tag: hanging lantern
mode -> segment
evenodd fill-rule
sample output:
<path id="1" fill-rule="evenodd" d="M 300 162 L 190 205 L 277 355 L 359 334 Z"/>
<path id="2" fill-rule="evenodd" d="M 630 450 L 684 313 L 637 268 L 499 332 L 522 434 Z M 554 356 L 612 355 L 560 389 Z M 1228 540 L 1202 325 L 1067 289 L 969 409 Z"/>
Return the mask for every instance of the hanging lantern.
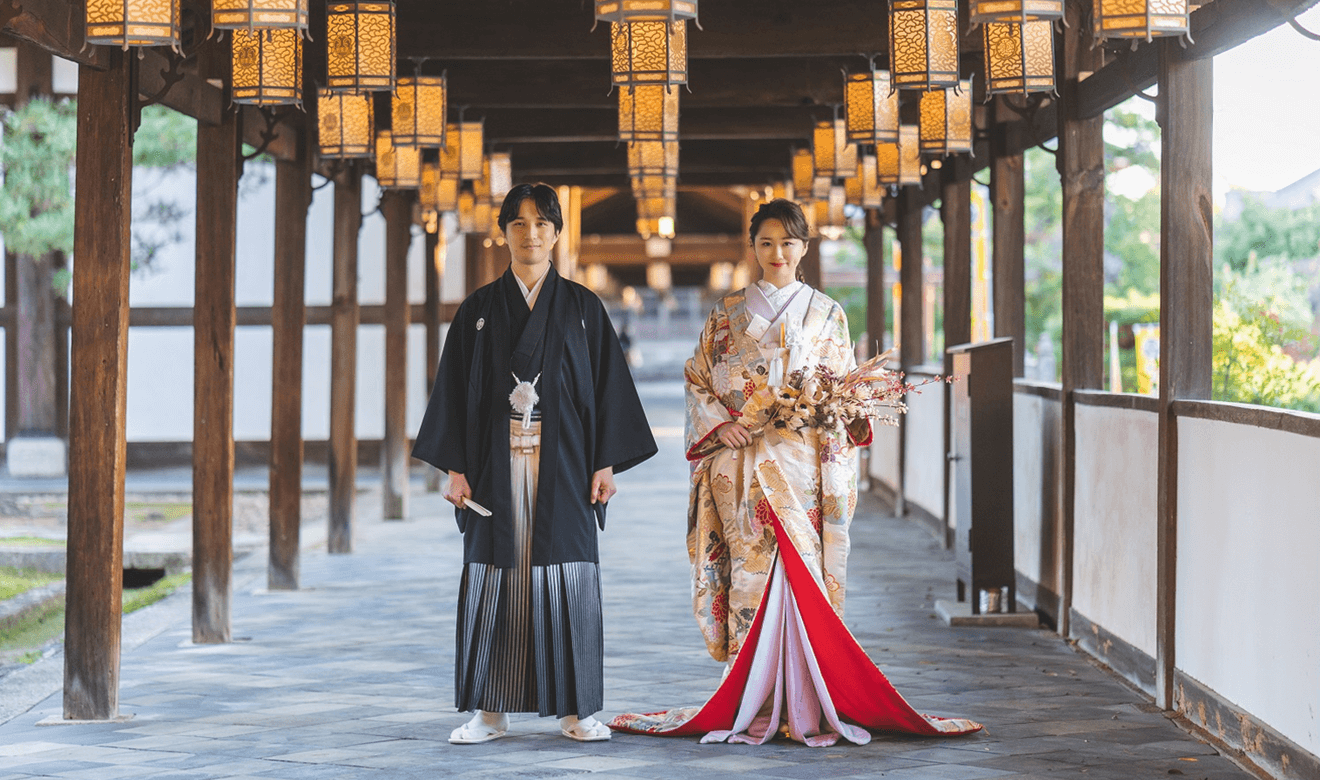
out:
<path id="1" fill-rule="evenodd" d="M 986 24 L 983 28 L 986 81 L 986 91 L 988 95 L 1016 92 L 1054 91 L 1054 34 L 1052 21 L 1034 21 L 1019 25 L 1014 23 Z"/>
<path id="2" fill-rule="evenodd" d="M 664 238 L 674 238 L 675 231 L 676 197 L 670 196 L 637 198 L 637 232 L 644 238 L 649 238 L 654 235 Z"/>
<path id="3" fill-rule="evenodd" d="M 451 179 L 455 181 L 461 180 L 461 132 L 460 125 L 456 123 L 449 123 L 446 127 L 445 144 L 439 149 L 439 172 L 442 179 Z"/>
<path id="4" fill-rule="evenodd" d="M 512 177 L 511 156 L 510 152 L 492 152 L 486 160 L 487 170 L 486 178 L 489 182 L 490 196 L 490 201 L 493 206 L 500 206 L 512 186 Z"/>
<path id="5" fill-rule="evenodd" d="M 499 231 L 491 203 L 487 200 L 475 197 L 473 208 L 473 233 L 488 233 L 492 238 L 503 234 Z"/>
<path id="6" fill-rule="evenodd" d="M 891 143 L 897 140 L 899 117 L 899 97 L 897 92 L 891 88 L 888 71 L 872 69 L 865 72 L 848 74 L 845 78 L 845 105 L 847 141 L 859 144 Z"/>
<path id="7" fill-rule="evenodd" d="M 922 152 L 934 154 L 971 153 L 973 146 L 972 117 L 972 91 L 970 79 L 964 79 L 956 89 L 932 90 L 923 94 L 920 103 L 920 148 Z"/>
<path id="8" fill-rule="evenodd" d="M 308 0 L 212 0 L 212 27 L 219 29 L 289 28 L 304 32 L 308 30 Z"/>
<path id="9" fill-rule="evenodd" d="M 818 122 L 813 133 L 813 147 L 812 152 L 816 177 L 839 178 L 855 175 L 857 167 L 857 146 L 848 142 L 845 121 L 840 119 Z"/>
<path id="10" fill-rule="evenodd" d="M 827 239 L 834 240 L 841 238 L 846 227 L 846 220 L 844 208 L 847 201 L 845 187 L 836 185 L 831 187 L 826 198 L 814 201 L 813 205 L 814 229 Z"/>
<path id="11" fill-rule="evenodd" d="M 446 148 L 456 140 L 457 172 L 460 179 L 473 181 L 481 179 L 484 174 L 484 126 L 482 121 L 464 121 L 448 127 Z M 442 162 L 445 157 L 442 151 Z"/>
<path id="12" fill-rule="evenodd" d="M 356 2 L 330 2 L 327 6 L 327 89 L 339 92 L 393 91 L 395 84 L 396 39 L 395 32 L 395 6 L 393 0 L 360 1 Z"/>
<path id="13" fill-rule="evenodd" d="M 423 160 L 420 173 L 420 183 L 418 195 L 418 202 L 424 212 L 440 211 L 436 207 L 440 177 L 438 163 Z"/>
<path id="14" fill-rule="evenodd" d="M 292 27 L 264 30 L 235 29 L 232 34 L 232 64 L 231 81 L 233 102 L 242 104 L 265 105 L 293 105 L 301 107 L 302 69 L 302 46 L 301 33 Z"/>
<path id="15" fill-rule="evenodd" d="M 637 141 L 678 141 L 679 89 L 661 84 L 646 84 L 620 88 L 619 93 L 619 140 L 626 142 Z"/>
<path id="16" fill-rule="evenodd" d="M 420 149 L 416 147 L 405 147 L 397 146 L 393 143 L 390 131 L 382 130 L 376 136 L 376 177 L 380 187 L 388 189 L 416 189 L 420 187 L 421 180 Z"/>
<path id="17" fill-rule="evenodd" d="M 85 41 L 90 44 L 121 46 L 125 51 L 131 46 L 147 47 L 168 46 L 178 49 L 181 43 L 179 0 L 141 0 L 130 3 L 123 0 L 87 0 L 85 11 Z"/>
<path id="18" fill-rule="evenodd" d="M 687 56 L 686 23 L 680 21 L 675 23 L 654 22 L 615 23 L 611 25 L 612 84 L 619 86 L 643 84 L 679 85 L 687 83 Z"/>
<path id="19" fill-rule="evenodd" d="M 318 94 L 318 137 L 321 157 L 337 159 L 373 157 L 375 151 L 373 129 L 373 102 L 370 94 L 356 95 L 336 93 L 321 88 Z"/>
<path id="20" fill-rule="evenodd" d="M 459 193 L 457 200 L 457 212 L 458 228 L 460 232 L 467 233 L 477 232 L 476 206 L 477 202 L 474 194 L 469 190 L 464 190 Z"/>
<path id="21" fill-rule="evenodd" d="M 664 21 L 671 22 L 698 18 L 698 0 L 596 0 L 595 5 L 595 20 L 619 23 L 646 21 Z"/>
<path id="22" fill-rule="evenodd" d="M 1148 41 L 1155 37 L 1186 35 L 1190 29 L 1190 13 L 1187 0 L 1093 0 L 1093 31 L 1097 39 L 1120 39 L 1143 38 Z"/>
<path id="23" fill-rule="evenodd" d="M 894 185 L 901 186 L 921 183 L 920 133 L 918 125 L 900 125 L 900 139 L 897 144 L 882 144 L 876 146 L 877 180 L 880 185 Z"/>
<path id="24" fill-rule="evenodd" d="M 392 99 L 392 127 L 393 139 L 396 146 L 441 147 L 445 144 L 446 120 L 446 76 L 423 76 L 399 77 Z"/>
<path id="25" fill-rule="evenodd" d="M 872 155 L 863 155 L 859 160 L 859 171 L 857 176 L 846 179 L 844 186 L 847 202 L 863 208 L 879 208 L 883 206 L 883 190 L 878 181 L 876 156 Z"/>
<path id="26" fill-rule="evenodd" d="M 890 27 L 890 77 L 895 88 L 928 90 L 956 86 L 959 80 L 959 50 L 957 0 L 894 0 L 891 4 Z"/>
<path id="27" fill-rule="evenodd" d="M 1010 22 L 1020 24 L 1033 21 L 1062 19 L 1064 14 L 1064 0 L 970 0 L 969 24 L 1005 23 Z"/>
<path id="28" fill-rule="evenodd" d="M 639 197 L 667 194 L 670 190 L 675 189 L 678 170 L 678 142 L 641 141 L 627 144 L 629 174 L 631 175 L 634 194 Z"/>
<path id="29" fill-rule="evenodd" d="M 808 149 L 798 149 L 794 153 L 791 163 L 792 171 L 792 182 L 795 193 L 802 193 L 804 196 L 812 190 L 814 174 L 814 166 L 812 152 Z"/>

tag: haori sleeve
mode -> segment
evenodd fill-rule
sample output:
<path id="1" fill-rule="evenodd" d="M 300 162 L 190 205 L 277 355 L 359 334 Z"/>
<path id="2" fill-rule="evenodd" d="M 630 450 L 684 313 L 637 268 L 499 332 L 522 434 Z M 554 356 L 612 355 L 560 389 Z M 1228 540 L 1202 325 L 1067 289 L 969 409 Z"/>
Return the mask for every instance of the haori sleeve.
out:
<path id="1" fill-rule="evenodd" d="M 448 330 L 427 408 L 415 441 L 412 456 L 430 464 L 442 471 L 467 472 L 467 419 L 469 413 L 467 391 L 471 363 L 467 333 L 475 326 L 469 322 L 473 308 L 470 299 L 460 306 Z"/>
<path id="2" fill-rule="evenodd" d="M 725 406 L 718 396 L 716 374 L 724 368 L 719 365 L 717 350 L 722 339 L 727 340 L 729 333 L 729 323 L 721 305 L 717 305 L 708 318 L 692 357 L 685 365 L 685 396 L 686 406 L 685 435 L 686 457 L 691 461 L 700 460 L 723 446 L 715 435 L 720 427 L 736 420 L 741 414 Z"/>
<path id="3" fill-rule="evenodd" d="M 658 449 L 619 340 L 605 308 L 593 294 L 586 292 L 583 307 L 589 342 L 594 354 L 594 388 L 595 440 L 593 472 L 610 466 L 618 474 L 656 455 Z"/>

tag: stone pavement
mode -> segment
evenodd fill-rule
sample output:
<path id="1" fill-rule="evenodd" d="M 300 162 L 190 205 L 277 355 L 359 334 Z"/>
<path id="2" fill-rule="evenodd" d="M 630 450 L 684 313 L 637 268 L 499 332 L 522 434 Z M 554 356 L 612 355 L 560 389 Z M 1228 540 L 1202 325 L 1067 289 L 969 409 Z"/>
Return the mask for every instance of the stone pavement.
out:
<path id="1" fill-rule="evenodd" d="M 617 735 L 609 743 L 579 744 L 561 738 L 555 720 L 514 715 L 509 737 L 483 746 L 450 746 L 445 737 L 466 718 L 452 709 L 454 611 L 460 564 L 460 536 L 438 495 L 415 493 L 411 521 L 382 523 L 376 496 L 360 496 L 355 553 L 330 557 L 321 548 L 303 553 L 301 592 L 264 591 L 264 554 L 253 555 L 236 566 L 233 644 L 203 647 L 191 644 L 186 592 L 148 609 L 157 633 L 123 654 L 120 709 L 133 717 L 122 724 L 37 725 L 61 710 L 57 693 L 0 726 L 0 780 L 41 777 L 96 779 L 142 778 L 296 779 L 482 777 L 782 778 L 873 777 L 949 780 L 981 778 L 1251 778 L 1213 748 L 1196 740 L 1048 631 L 949 628 L 934 617 L 933 602 L 953 593 L 952 558 L 917 524 L 884 516 L 876 503 L 864 498 L 855 523 L 846 620 L 864 647 L 915 707 L 931 714 L 968 716 L 987 724 L 984 734 L 949 739 L 878 735 L 869 745 L 811 749 L 782 740 L 763 747 L 699 744 L 697 739 Z M 602 544 L 606 639 L 606 713 L 699 704 L 714 690 L 722 666 L 709 659 L 691 616 L 684 536 L 687 468 L 681 457 L 681 396 L 676 384 L 644 385 L 645 400 L 662 449 L 657 458 L 622 477 Z M 37 665 L 63 663 L 59 654 Z"/>

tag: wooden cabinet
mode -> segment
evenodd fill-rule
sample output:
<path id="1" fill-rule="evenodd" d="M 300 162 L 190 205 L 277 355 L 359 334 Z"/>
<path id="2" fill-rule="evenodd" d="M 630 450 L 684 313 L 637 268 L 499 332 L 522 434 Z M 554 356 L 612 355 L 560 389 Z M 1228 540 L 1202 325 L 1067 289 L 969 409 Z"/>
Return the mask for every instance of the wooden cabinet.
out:
<path id="1" fill-rule="evenodd" d="M 1015 612 L 1016 603 L 1013 528 L 1013 339 L 1005 337 L 978 343 L 952 346 L 948 350 L 955 379 L 951 385 L 949 475 L 950 493 L 957 523 L 954 539 L 958 601 L 970 600 L 973 615 L 981 612 L 981 592 L 999 593 L 999 611 Z"/>

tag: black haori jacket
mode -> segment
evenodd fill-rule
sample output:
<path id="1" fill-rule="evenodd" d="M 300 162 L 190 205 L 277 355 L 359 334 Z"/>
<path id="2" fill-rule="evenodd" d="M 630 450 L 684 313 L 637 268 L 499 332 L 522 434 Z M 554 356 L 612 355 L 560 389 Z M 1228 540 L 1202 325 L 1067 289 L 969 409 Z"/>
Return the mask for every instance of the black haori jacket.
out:
<path id="1" fill-rule="evenodd" d="M 615 332 L 601 301 L 589 289 L 563 278 L 551 267 L 530 313 L 511 269 L 496 281 L 477 290 L 460 305 L 448 332 L 430 400 L 412 454 L 442 470 L 465 474 L 475 501 L 493 512 L 489 518 L 464 508 L 455 511 L 459 527 L 464 534 L 464 562 L 515 567 L 512 531 L 509 425 L 513 374 L 530 383 L 540 372 L 541 456 L 533 536 L 532 563 L 539 566 L 578 561 L 599 562 L 595 523 L 604 529 L 604 506 L 590 504 L 591 479 L 596 470 L 612 466 L 617 474 L 656 454 L 657 449 Z"/>

